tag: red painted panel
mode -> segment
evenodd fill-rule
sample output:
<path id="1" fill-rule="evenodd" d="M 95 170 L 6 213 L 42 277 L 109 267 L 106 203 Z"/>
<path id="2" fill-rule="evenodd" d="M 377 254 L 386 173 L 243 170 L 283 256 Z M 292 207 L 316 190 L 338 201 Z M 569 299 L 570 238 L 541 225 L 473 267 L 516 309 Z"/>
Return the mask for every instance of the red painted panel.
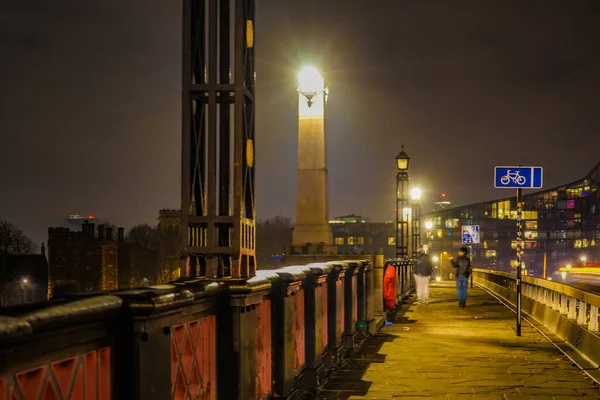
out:
<path id="1" fill-rule="evenodd" d="M 97 353 L 94 351 L 84 354 L 84 374 L 85 376 L 84 381 L 85 385 L 84 394 L 86 400 L 97 400 Z"/>
<path id="2" fill-rule="evenodd" d="M 0 378 L 0 400 L 7 400 L 8 398 L 8 394 L 7 392 L 8 390 L 5 378 Z"/>
<path id="3" fill-rule="evenodd" d="M 98 350 L 51 362 L 37 367 L 14 373 L 14 375 L 0 379 L 0 400 L 109 400 L 111 396 L 111 371 L 110 348 L 106 347 Z"/>
<path id="4" fill-rule="evenodd" d="M 326 283 L 321 286 L 321 324 L 322 322 L 321 335 L 322 344 L 323 350 L 328 344 L 328 296 L 327 285 Z"/>
<path id="5" fill-rule="evenodd" d="M 216 399 L 216 353 L 215 349 L 216 343 L 216 316 L 208 316 L 204 318 L 179 325 L 172 328 L 171 343 L 171 372 L 172 398 L 184 400 L 189 398 L 203 400 Z"/>
<path id="6" fill-rule="evenodd" d="M 260 400 L 266 397 L 271 393 L 272 371 L 272 359 L 271 355 L 272 351 L 271 338 L 271 300 L 265 300 L 256 306 L 256 356 L 257 364 L 256 369 L 257 373 L 256 378 L 256 399 Z"/>
<path id="7" fill-rule="evenodd" d="M 304 301 L 304 290 L 302 289 L 294 295 L 294 301 L 294 367 L 296 371 L 305 365 L 305 324 Z"/>
<path id="8" fill-rule="evenodd" d="M 98 350 L 98 372 L 99 400 L 110 400 L 111 396 L 111 380 L 110 378 L 111 374 L 110 367 L 111 369 L 110 351 L 109 347 Z"/>
<path id="9" fill-rule="evenodd" d="M 338 304 L 337 310 L 339 314 L 341 331 L 342 335 L 345 333 L 345 312 L 344 289 L 344 282 L 341 278 L 340 280 L 336 281 L 336 290 L 338 298 L 337 301 L 337 306 Z"/>
<path id="10" fill-rule="evenodd" d="M 58 384 L 62 397 L 68 397 L 71 383 L 73 379 L 77 365 L 77 357 L 73 357 L 71 358 L 52 363 L 51 364 L 51 368 L 54 375 Z"/>
<path id="11" fill-rule="evenodd" d="M 44 391 L 41 398 L 43 400 L 59 400 L 59 396 L 55 387 L 51 380 L 47 380 L 46 382 Z"/>
<path id="12" fill-rule="evenodd" d="M 75 381 L 71 395 L 70 400 L 83 400 L 83 371 L 80 367 L 76 373 Z"/>
<path id="13" fill-rule="evenodd" d="M 22 394 L 24 400 L 37 400 L 45 378 L 47 379 L 46 372 L 47 367 L 44 365 L 42 366 L 17 373 L 15 379 L 16 383 Z"/>
<path id="14" fill-rule="evenodd" d="M 352 322 L 352 326 L 355 327 L 358 320 L 358 277 L 359 276 L 355 275 L 352 280 L 352 294 L 353 292 L 352 300 L 352 308 L 353 306 L 352 312 L 353 318 Z"/>

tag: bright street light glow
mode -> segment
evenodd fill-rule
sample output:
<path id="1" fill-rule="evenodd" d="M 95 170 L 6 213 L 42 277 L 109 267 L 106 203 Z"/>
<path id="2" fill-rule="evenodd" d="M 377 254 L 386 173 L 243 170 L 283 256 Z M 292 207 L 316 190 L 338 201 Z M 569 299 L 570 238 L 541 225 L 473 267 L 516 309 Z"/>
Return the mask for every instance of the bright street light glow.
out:
<path id="1" fill-rule="evenodd" d="M 316 95 L 324 90 L 324 80 L 322 76 L 316 68 L 311 66 L 307 66 L 299 71 L 298 76 L 299 91 L 304 94 L 311 94 Z"/>
<path id="2" fill-rule="evenodd" d="M 28 279 L 26 278 L 22 278 L 22 283 L 27 284 L 28 283 Z"/>
<path id="3" fill-rule="evenodd" d="M 436 256 L 432 257 L 432 259 L 434 262 L 438 262 L 439 260 L 440 259 Z"/>
<path id="4" fill-rule="evenodd" d="M 567 275 L 568 274 L 564 271 L 562 272 L 561 273 L 561 277 L 564 281 L 566 279 Z"/>
<path id="5" fill-rule="evenodd" d="M 439 282 L 441 281 L 441 277 L 437 276 L 439 277 L 436 277 L 436 281 Z"/>
<path id="6" fill-rule="evenodd" d="M 432 229 L 433 227 L 433 222 L 431 221 L 426 221 L 425 226 L 426 229 Z"/>
<path id="7" fill-rule="evenodd" d="M 566 267 L 568 269 L 570 269 L 572 267 L 571 264 L 567 264 Z"/>
<path id="8" fill-rule="evenodd" d="M 587 257 L 586 256 L 582 256 L 581 259 L 582 262 L 586 262 L 587 261 Z"/>
<path id="9" fill-rule="evenodd" d="M 414 200 L 420 200 L 420 199 L 422 195 L 422 190 L 419 188 L 412 188 L 410 192 L 411 198 Z"/>
<path id="10" fill-rule="evenodd" d="M 403 210 L 403 215 L 406 219 L 407 218 L 411 215 L 412 211 L 411 208 L 407 207 L 406 206 Z"/>

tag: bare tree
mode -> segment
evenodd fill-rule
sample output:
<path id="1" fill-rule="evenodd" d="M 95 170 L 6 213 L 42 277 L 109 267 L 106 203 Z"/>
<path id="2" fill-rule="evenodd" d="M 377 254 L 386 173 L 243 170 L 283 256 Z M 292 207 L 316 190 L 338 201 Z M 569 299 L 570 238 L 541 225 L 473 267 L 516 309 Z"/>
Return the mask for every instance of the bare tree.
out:
<path id="1" fill-rule="evenodd" d="M 154 251 L 158 250 L 159 239 L 157 229 L 147 224 L 141 224 L 135 226 L 129 231 L 126 239 L 129 243 L 140 247 L 147 250 Z"/>
<path id="2" fill-rule="evenodd" d="M 4 289 L 3 285 L 6 284 L 5 279 L 6 278 L 5 269 L 8 268 L 8 258 L 11 256 L 18 255 L 31 254 L 36 251 L 36 245 L 29 237 L 25 235 L 21 229 L 9 222 L 4 220 L 0 220 L 0 292 L 0 307 L 4 306 L 3 305 Z"/>
<path id="3" fill-rule="evenodd" d="M 276 216 L 272 218 L 259 221 L 256 228 L 257 244 L 257 258 L 262 259 L 276 255 L 280 255 L 284 253 L 287 247 L 291 245 L 292 241 L 293 224 L 291 219 L 283 216 Z"/>
<path id="4" fill-rule="evenodd" d="M 31 254 L 36 252 L 37 247 L 33 241 L 29 237 L 24 234 L 22 230 L 8 221 L 0 220 L 0 253 L 3 254 L 12 255 Z"/>
<path id="5" fill-rule="evenodd" d="M 167 256 L 159 257 L 157 264 L 157 273 L 158 271 L 157 279 L 157 283 L 161 284 L 168 283 L 178 278 L 181 259 L 179 255 L 177 256 Z"/>

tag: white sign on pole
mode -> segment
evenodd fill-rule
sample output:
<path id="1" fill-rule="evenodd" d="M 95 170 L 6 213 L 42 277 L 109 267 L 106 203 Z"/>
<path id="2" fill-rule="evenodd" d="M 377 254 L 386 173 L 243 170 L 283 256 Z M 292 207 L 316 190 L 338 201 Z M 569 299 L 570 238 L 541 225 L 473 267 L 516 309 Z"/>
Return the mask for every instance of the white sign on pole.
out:
<path id="1" fill-rule="evenodd" d="M 480 229 L 479 225 L 469 225 L 467 226 L 462 226 L 462 244 L 480 244 Z"/>

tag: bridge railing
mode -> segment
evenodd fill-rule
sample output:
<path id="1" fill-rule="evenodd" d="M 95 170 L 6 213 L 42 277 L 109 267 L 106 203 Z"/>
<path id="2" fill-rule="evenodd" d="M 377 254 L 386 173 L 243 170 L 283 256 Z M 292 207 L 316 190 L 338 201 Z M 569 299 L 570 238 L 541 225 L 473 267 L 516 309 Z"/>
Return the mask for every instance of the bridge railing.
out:
<path id="1" fill-rule="evenodd" d="M 319 263 L 284 268 L 273 271 L 261 271 L 252 279 L 224 280 L 182 279 L 167 285 L 78 296 L 24 307 L 0 310 L 0 399 L 151 399 L 260 399 L 272 396 L 284 398 L 299 396 L 314 390 L 321 380 L 341 365 L 345 355 L 353 350 L 360 337 L 373 332 L 375 313 L 382 300 L 376 298 L 372 262 L 359 260 Z"/>
<path id="2" fill-rule="evenodd" d="M 586 369 L 598 370 L 600 363 L 600 344 L 599 319 L 600 295 L 563 283 L 527 276 L 522 276 L 522 311 L 536 322 L 548 330 L 550 334 L 558 336 L 559 342 L 563 342 L 576 351 L 575 356 L 580 356 L 584 359 L 579 361 Z M 504 272 L 488 270 L 475 269 L 473 274 L 474 282 L 490 291 L 512 305 L 516 305 L 516 275 Z"/>

